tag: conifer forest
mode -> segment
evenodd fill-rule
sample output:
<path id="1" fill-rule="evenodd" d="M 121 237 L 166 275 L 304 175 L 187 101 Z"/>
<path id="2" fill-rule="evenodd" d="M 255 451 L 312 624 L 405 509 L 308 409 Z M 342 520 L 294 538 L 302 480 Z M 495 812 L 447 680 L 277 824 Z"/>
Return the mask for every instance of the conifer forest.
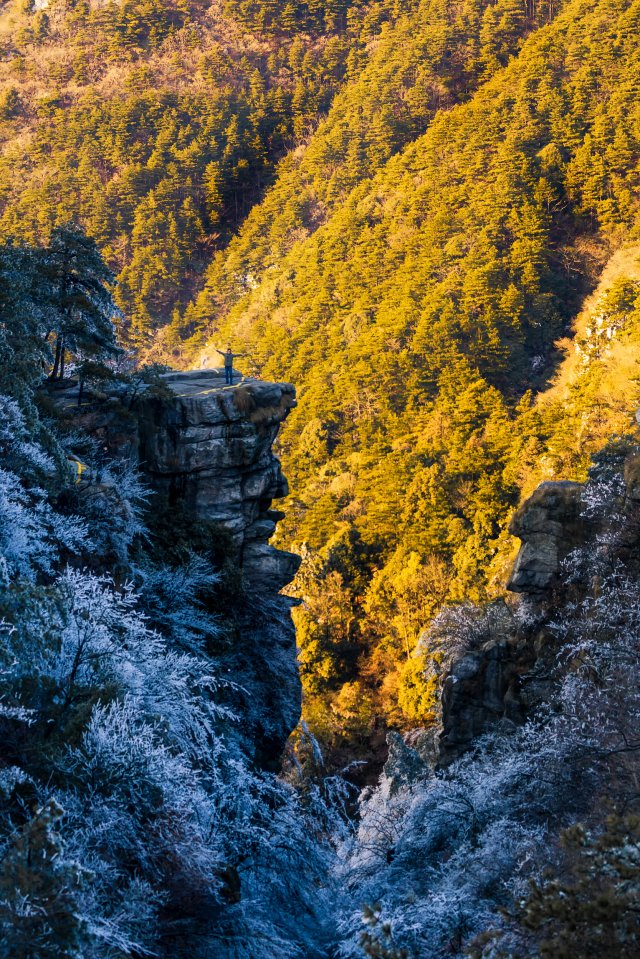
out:
<path id="1" fill-rule="evenodd" d="M 0 959 L 640 959 L 640 0 L 4 0 L 0 4 Z"/>

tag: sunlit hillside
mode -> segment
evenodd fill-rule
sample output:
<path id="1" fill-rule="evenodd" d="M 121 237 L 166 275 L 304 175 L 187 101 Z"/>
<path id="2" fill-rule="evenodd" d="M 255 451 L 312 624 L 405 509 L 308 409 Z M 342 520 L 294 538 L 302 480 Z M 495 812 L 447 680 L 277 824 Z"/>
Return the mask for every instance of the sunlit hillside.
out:
<path id="1" fill-rule="evenodd" d="M 640 92 L 640 0 L 6 0 L 0 17 L 0 959 L 633 959 L 640 956 Z"/>
<path id="2" fill-rule="evenodd" d="M 131 343 L 143 347 L 200 288 L 203 271 L 271 182 L 275 165 L 285 153 L 307 138 L 351 70 L 356 70 L 360 37 L 378 29 L 365 4 L 317 4 L 296 30 L 277 29 L 248 3 L 159 0 L 128 0 L 120 5 L 56 0 L 34 3 L 12 0 L 4 5 L 0 27 L 0 233 L 31 241 L 46 241 L 54 226 L 73 219 L 95 237 L 119 279 L 117 299 L 125 314 L 121 334 Z"/>
<path id="3" fill-rule="evenodd" d="M 636 38 L 640 14 L 638 3 L 580 2 L 567 3 L 553 19 L 519 40 L 468 97 L 468 103 L 436 109 L 427 130 L 373 171 L 347 177 L 345 192 L 330 184 L 334 174 L 344 183 L 343 164 L 327 162 L 341 129 L 353 154 L 369 155 L 372 129 L 361 118 L 362 83 L 386 79 L 374 56 L 357 84 L 345 86 L 308 146 L 288 159 L 262 205 L 255 207 L 236 240 L 211 265 L 205 291 L 186 314 L 188 329 L 203 324 L 215 346 L 231 341 L 250 355 L 244 368 L 297 383 L 300 403 L 283 438 L 284 459 L 293 490 L 281 538 L 306 556 L 299 588 L 307 602 L 298 619 L 308 693 L 334 731 L 354 723 L 362 734 L 381 710 L 392 720 L 411 723 L 429 714 L 430 700 L 416 677 L 420 668 L 411 655 L 421 629 L 444 600 L 490 596 L 501 587 L 512 544 L 506 532 L 510 513 L 540 476 L 584 473 L 586 456 L 606 433 L 631 422 L 635 401 L 628 346 L 634 335 L 636 267 L 605 266 L 617 248 L 632 245 L 638 233 L 638 91 L 640 68 Z M 571 383 L 576 359 L 557 372 L 585 297 L 596 289 L 602 323 L 616 332 L 599 350 L 617 372 L 592 372 Z M 354 697 L 363 707 L 357 720 L 348 704 Z M 378 47 L 393 43 L 391 27 Z M 480 39 L 490 36 L 485 13 Z M 618 269 L 628 282 L 611 281 Z M 577 320 L 579 341 L 586 319 Z M 611 377 L 621 382 L 612 396 Z M 399 43 L 397 57 L 410 56 Z"/>
<path id="4" fill-rule="evenodd" d="M 531 415 L 555 424 L 539 461 L 523 489 L 523 495 L 530 493 L 535 483 L 545 478 L 558 477 L 584 480 L 590 456 L 602 446 L 611 435 L 628 433 L 640 401 L 640 246 L 622 246 L 609 260 L 593 294 L 588 297 L 568 337 L 559 344 L 566 354 L 550 388 L 537 395 Z"/>

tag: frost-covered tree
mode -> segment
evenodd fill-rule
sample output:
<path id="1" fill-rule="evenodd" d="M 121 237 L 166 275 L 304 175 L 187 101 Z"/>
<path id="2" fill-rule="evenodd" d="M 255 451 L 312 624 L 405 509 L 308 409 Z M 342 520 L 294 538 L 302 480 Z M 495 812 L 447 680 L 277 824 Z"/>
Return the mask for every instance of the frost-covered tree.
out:
<path id="1" fill-rule="evenodd" d="M 192 551 L 178 567 L 164 563 L 153 563 L 149 561 L 134 569 L 137 585 L 137 592 L 152 623 L 163 633 L 170 636 L 175 645 L 181 648 L 201 652 L 207 641 L 219 634 L 219 618 L 208 609 L 205 601 L 219 581 L 219 574 L 214 570 L 210 561 Z"/>
<path id="2" fill-rule="evenodd" d="M 50 572 L 62 549 L 75 549 L 85 541 L 86 525 L 77 517 L 64 516 L 50 508 L 45 491 L 40 484 L 47 483 L 56 472 L 54 461 L 31 434 L 25 417 L 16 400 L 6 396 L 0 396 L 0 576 L 7 582 L 15 573 L 31 579 L 38 572 Z"/>
<path id="3" fill-rule="evenodd" d="M 549 822 L 571 816 L 576 800 L 589 785 L 591 770 L 583 769 L 580 783 L 568 761 L 578 746 L 571 728 L 554 720 L 545 725 L 531 724 L 512 736 L 492 736 L 479 743 L 475 752 L 437 775 L 414 753 L 411 774 L 406 776 L 401 765 L 389 770 L 381 786 L 365 799 L 361 808 L 362 818 L 357 834 L 345 845 L 343 879 L 349 892 L 343 915 L 341 955 L 359 957 L 363 903 L 376 904 L 382 926 L 388 924 L 397 947 L 420 959 L 455 954 L 473 937 L 494 921 L 498 907 L 509 905 L 513 896 L 524 890 L 529 868 L 547 839 Z M 545 781 L 540 781 L 539 768 L 545 768 Z"/>
<path id="4" fill-rule="evenodd" d="M 544 649 L 523 682 L 544 687 L 546 700 L 522 727 L 507 726 L 473 743 L 467 754 L 445 769 L 433 769 L 426 758 L 401 741 L 394 742 L 381 784 L 363 796 L 359 832 L 344 845 L 341 875 L 347 894 L 341 904 L 341 956 L 405 956 L 416 959 L 472 954 L 478 959 L 635 954 L 639 923 L 635 909 L 637 825 L 638 777 L 640 770 L 640 586 L 633 557 L 628 556 L 629 519 L 624 516 L 625 492 L 616 470 L 597 463 L 582 500 L 591 539 L 566 559 L 552 605 L 522 603 L 510 612 L 493 603 L 484 610 L 462 605 L 442 614 L 422 642 L 434 661 L 432 668 L 436 681 L 447 664 L 499 635 L 503 620 L 527 637 L 544 635 Z M 617 808 L 627 814 L 604 826 L 603 811 Z"/>
<path id="5" fill-rule="evenodd" d="M 547 873 L 541 881 L 533 883 L 528 896 L 519 903 L 514 911 L 516 929 L 511 931 L 511 941 L 516 943 L 515 955 L 549 959 L 572 959 L 576 956 L 588 956 L 594 959 L 624 959 L 639 952 L 640 946 L 640 918 L 638 914 L 638 888 L 640 881 L 640 821 L 636 815 L 608 816 L 604 830 L 592 831 L 576 825 L 562 835 L 563 857 L 555 875 Z M 496 951 L 506 954 L 500 947 L 502 936 L 488 938 L 496 944 Z"/>
<path id="6" fill-rule="evenodd" d="M 89 940 L 80 905 L 80 890 L 87 871 L 65 855 L 58 825 L 64 812 L 53 799 L 34 814 L 6 845 L 0 858 L 0 958 L 10 959 L 81 959 Z"/>
<path id="7" fill-rule="evenodd" d="M 27 402 L 32 388 L 42 377 L 45 364 L 53 357 L 47 342 L 48 320 L 48 308 L 42 291 L 39 287 L 39 250 L 7 241 L 0 246 L 0 391 L 19 398 L 23 405 Z"/>

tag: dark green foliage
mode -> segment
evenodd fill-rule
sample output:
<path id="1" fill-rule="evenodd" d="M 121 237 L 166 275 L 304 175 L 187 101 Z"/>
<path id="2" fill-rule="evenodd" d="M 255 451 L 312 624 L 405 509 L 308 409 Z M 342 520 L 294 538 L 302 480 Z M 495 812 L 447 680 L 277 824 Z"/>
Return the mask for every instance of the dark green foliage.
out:
<path id="1" fill-rule="evenodd" d="M 269 35 L 292 35 L 303 32 L 322 33 L 345 27 L 347 12 L 351 5 L 349 0 L 308 0 L 301 2 L 294 0 L 226 0 L 226 9 L 243 23 Z"/>
<path id="2" fill-rule="evenodd" d="M 65 352 L 96 360 L 113 357 L 117 352 L 113 319 L 119 314 L 109 287 L 114 277 L 105 264 L 94 241 L 73 227 L 57 227 L 47 247 L 35 247 L 7 242 L 0 247 L 0 390 L 7 395 L 15 396 L 24 406 L 29 403 L 33 387 L 41 381 L 52 363 L 51 378 L 63 378 Z"/>
<path id="3" fill-rule="evenodd" d="M 640 952 L 640 916 L 638 912 L 638 890 L 640 883 L 640 822 L 636 816 L 610 818 L 603 833 L 594 833 L 577 826 L 565 832 L 562 842 L 566 852 L 567 871 L 558 877 L 535 885 L 517 916 L 524 928 L 532 931 L 541 959 L 572 959 L 577 955 L 601 959 L 625 959 Z"/>
<path id="4" fill-rule="evenodd" d="M 408 951 L 404 948 L 397 947 L 393 939 L 392 928 L 390 923 L 382 921 L 380 913 L 380 903 L 372 907 L 365 907 L 363 911 L 363 922 L 367 928 L 361 935 L 360 944 L 364 954 L 372 959 L 408 959 Z"/>
<path id="5" fill-rule="evenodd" d="M 40 253 L 41 294 L 47 320 L 52 325 L 45 336 L 56 333 L 56 352 L 51 377 L 63 379 L 66 349 L 75 354 L 88 354 L 97 358 L 116 354 L 114 319 L 118 312 L 109 289 L 115 278 L 105 263 L 94 240 L 87 237 L 80 231 L 69 225 L 54 228 L 48 247 Z"/>
<path id="6" fill-rule="evenodd" d="M 65 860 L 58 827 L 64 812 L 53 799 L 43 808 L 37 811 L 16 834 L 14 841 L 5 852 L 0 863 L 0 958 L 5 959 L 79 959 L 83 956 L 84 930 L 76 895 L 83 878 L 81 865 Z"/>
<path id="7" fill-rule="evenodd" d="M 18 114 L 20 107 L 20 98 L 16 87 L 8 87 L 0 97 L 0 120 L 8 120 L 12 119 Z"/>
<path id="8" fill-rule="evenodd" d="M 41 297 L 38 256 L 34 249 L 9 242 L 0 247 L 0 388 L 3 393 L 14 396 L 26 402 L 29 389 L 42 378 L 46 362 L 51 358 L 51 351 L 46 339 L 45 314 Z"/>

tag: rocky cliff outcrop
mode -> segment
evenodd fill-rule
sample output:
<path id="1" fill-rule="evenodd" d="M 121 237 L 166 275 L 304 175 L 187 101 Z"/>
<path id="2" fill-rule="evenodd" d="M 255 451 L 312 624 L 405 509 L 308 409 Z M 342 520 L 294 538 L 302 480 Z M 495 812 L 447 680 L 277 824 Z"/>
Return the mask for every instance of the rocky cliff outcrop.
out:
<path id="1" fill-rule="evenodd" d="M 509 602 L 501 600 L 478 612 L 468 633 L 465 647 L 451 659 L 441 685 L 439 729 L 431 736 L 424 751 L 432 763 L 445 766 L 462 754 L 477 737 L 501 724 L 503 728 L 522 721 L 543 703 L 553 702 L 556 690 L 552 676 L 560 645 L 553 622 L 563 605 L 587 594 L 597 595 L 603 569 L 624 568 L 625 576 L 640 577 L 640 449 L 631 441 L 616 441 L 594 458 L 587 483 L 544 482 L 516 512 L 509 530 L 523 541 L 507 589 L 520 595 Z"/>
<path id="2" fill-rule="evenodd" d="M 78 406 L 78 384 L 55 390 L 54 401 L 76 429 L 93 437 L 110 457 L 133 459 L 151 492 L 149 515 L 152 535 L 155 517 L 162 514 L 169 529 L 180 535 L 182 523 L 197 531 L 199 542 L 207 545 L 236 584 L 224 594 L 225 608 L 221 610 L 226 638 L 218 658 L 230 682 L 228 700 L 239 716 L 238 739 L 265 766 L 277 766 L 283 746 L 299 719 L 301 695 L 296 656 L 295 633 L 290 614 L 290 601 L 279 593 L 293 578 L 300 562 L 297 556 L 274 548 L 269 541 L 282 514 L 272 508 L 272 501 L 288 494 L 287 484 L 272 448 L 280 426 L 296 403 L 294 386 L 250 380 L 226 388 L 222 370 L 200 370 L 162 375 L 153 385 L 112 383 L 100 394 L 86 390 Z M 99 479 L 88 485 L 85 495 L 96 495 Z"/>
<path id="3" fill-rule="evenodd" d="M 215 527 L 242 572 L 249 592 L 276 593 L 291 581 L 299 565 L 298 556 L 271 547 L 268 541 L 275 531 L 280 513 L 271 509 L 272 500 L 287 496 L 288 486 L 272 448 L 281 424 L 295 404 L 295 391 L 292 385 L 249 380 L 230 388 L 223 388 L 221 374 L 214 370 L 167 374 L 161 377 L 171 396 L 159 396 L 150 390 L 142 394 L 135 405 L 138 422 L 140 466 L 161 501 L 171 507 L 178 505 L 196 519 Z"/>
<path id="4" fill-rule="evenodd" d="M 138 423 L 140 465 L 161 507 L 179 509 L 213 533 L 224 555 L 226 566 L 238 570 L 239 588 L 232 610 L 233 632 L 230 648 L 220 657 L 235 688 L 230 703 L 239 714 L 241 735 L 245 746 L 263 766 L 277 766 L 284 744 L 300 717 L 301 690 L 296 657 L 296 637 L 290 614 L 290 601 L 278 593 L 292 581 L 300 562 L 298 557 L 269 545 L 281 513 L 272 509 L 272 501 L 287 495 L 288 485 L 272 448 L 280 426 L 296 403 L 294 386 L 246 379 L 234 387 L 224 387 L 222 371 L 210 370 L 166 374 L 161 379 L 169 395 L 147 390 L 134 404 Z"/>

